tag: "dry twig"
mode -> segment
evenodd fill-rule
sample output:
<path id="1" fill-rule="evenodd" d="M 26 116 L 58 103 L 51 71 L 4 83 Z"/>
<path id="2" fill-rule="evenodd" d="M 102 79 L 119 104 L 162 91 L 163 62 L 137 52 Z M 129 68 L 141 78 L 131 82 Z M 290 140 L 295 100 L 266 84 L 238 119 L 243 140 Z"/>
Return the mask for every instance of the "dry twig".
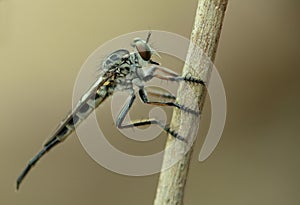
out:
<path id="1" fill-rule="evenodd" d="M 195 20 L 194 27 L 191 36 L 191 43 L 202 49 L 203 52 L 213 61 L 214 61 L 217 46 L 221 31 L 222 24 L 228 0 L 199 0 Z M 154 205 L 163 205 L 167 204 L 176 205 L 183 204 L 183 198 L 185 185 L 193 147 L 190 148 L 182 158 L 173 166 L 165 171 L 161 172 Z M 198 49 L 196 47 L 190 46 L 187 62 L 192 62 L 192 66 L 184 66 L 183 71 L 183 75 L 189 73 L 195 76 L 199 76 L 200 69 L 204 67 L 203 62 L 195 61 L 193 59 L 199 59 L 194 49 Z M 183 113 L 175 109 L 173 115 L 171 126 L 173 128 L 177 128 L 188 125 L 192 127 L 197 120 L 195 120 L 196 116 L 190 116 L 182 121 Z M 202 109 L 206 94 L 206 89 L 201 88 L 201 86 L 196 86 L 192 86 L 192 95 L 196 95 L 196 104 L 197 102 L 201 113 Z M 184 143 L 179 143 L 171 149 L 173 150 L 166 152 L 164 157 L 163 168 L 166 167 L 175 152 L 184 152 L 187 148 Z M 182 104 L 191 94 L 182 87 L 178 90 L 178 101 Z M 187 136 L 190 140 L 197 134 L 194 129 L 185 129 L 183 136 Z M 168 137 L 167 146 L 173 141 L 172 137 Z M 208 79 L 208 72 L 202 76 L 202 79 Z M 184 121 L 185 125 L 181 125 Z"/>

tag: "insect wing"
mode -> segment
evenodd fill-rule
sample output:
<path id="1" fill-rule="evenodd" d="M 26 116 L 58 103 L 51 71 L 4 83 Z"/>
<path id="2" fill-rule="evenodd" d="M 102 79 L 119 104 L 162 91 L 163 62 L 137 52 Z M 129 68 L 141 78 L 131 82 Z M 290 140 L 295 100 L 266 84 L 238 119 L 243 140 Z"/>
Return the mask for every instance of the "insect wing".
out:
<path id="1" fill-rule="evenodd" d="M 128 50 L 124 49 L 120 49 L 116 51 L 107 56 L 104 61 L 102 65 L 102 68 L 106 71 L 110 69 L 112 69 L 118 66 L 125 60 L 129 57 L 130 53 Z"/>

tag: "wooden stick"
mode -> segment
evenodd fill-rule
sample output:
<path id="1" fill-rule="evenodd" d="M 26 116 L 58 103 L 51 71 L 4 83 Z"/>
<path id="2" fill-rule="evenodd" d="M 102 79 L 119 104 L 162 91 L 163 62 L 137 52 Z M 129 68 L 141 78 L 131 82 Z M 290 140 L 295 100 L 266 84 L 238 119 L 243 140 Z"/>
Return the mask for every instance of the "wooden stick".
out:
<path id="1" fill-rule="evenodd" d="M 189 73 L 193 76 L 199 77 L 201 71 L 205 65 L 199 59 L 199 48 L 213 61 L 214 61 L 223 21 L 228 0 L 199 0 L 193 30 L 191 34 L 191 43 L 195 46 L 190 46 L 186 61 L 191 63 L 189 66 L 185 65 L 183 69 L 183 75 Z M 172 154 L 180 152 L 185 153 L 179 161 L 172 167 L 161 172 L 157 189 L 154 205 L 163 205 L 167 204 L 174 205 L 178 205 L 183 204 L 184 191 L 191 157 L 193 149 L 191 145 L 186 153 L 187 145 L 181 142 L 176 142 L 176 146 L 171 146 L 170 150 L 165 153 L 162 168 L 163 169 L 167 167 L 170 161 L 175 156 Z M 176 128 L 185 127 L 180 134 L 183 136 L 187 136 L 188 140 L 192 139 L 197 135 L 195 129 L 191 129 L 197 121 L 196 116 L 188 115 L 188 118 L 181 112 L 176 109 L 174 109 L 171 125 L 171 128 L 176 129 Z M 177 100 L 182 105 L 188 98 L 190 101 L 191 96 L 195 96 L 195 103 L 199 105 L 199 110 L 201 113 L 206 95 L 206 89 L 198 85 L 191 85 L 192 90 L 188 91 L 182 86 L 178 89 Z M 209 72 L 201 73 L 201 78 L 205 80 L 209 80 Z M 167 146 L 174 142 L 173 138 L 169 136 L 166 145 Z"/>

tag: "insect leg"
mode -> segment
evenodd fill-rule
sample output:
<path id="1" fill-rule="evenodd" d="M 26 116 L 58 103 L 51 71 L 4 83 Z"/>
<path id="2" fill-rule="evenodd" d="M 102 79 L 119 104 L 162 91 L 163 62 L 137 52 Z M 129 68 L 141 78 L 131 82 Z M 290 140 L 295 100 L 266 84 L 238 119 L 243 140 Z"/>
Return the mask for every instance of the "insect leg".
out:
<path id="1" fill-rule="evenodd" d="M 135 93 L 132 93 L 128 103 L 124 105 L 118 117 L 117 116 L 116 126 L 120 129 L 129 128 L 147 125 L 154 124 L 158 125 L 159 126 L 169 134 L 170 134 L 175 138 L 180 140 L 186 142 L 186 140 L 176 132 L 166 125 L 162 123 L 155 119 L 148 119 L 134 122 L 127 124 L 124 125 L 123 122 L 131 107 L 136 97 L 134 94 Z"/>
<path id="2" fill-rule="evenodd" d="M 176 96 L 175 96 L 170 93 L 166 92 L 161 92 L 153 89 L 149 90 L 151 91 L 147 90 L 147 94 L 153 96 L 166 99 L 171 100 L 176 100 Z"/>
<path id="3" fill-rule="evenodd" d="M 175 81 L 180 82 L 178 81 L 183 81 L 188 82 L 200 84 L 204 86 L 205 86 L 205 82 L 203 80 L 195 78 L 191 76 L 181 76 L 169 69 L 158 65 L 154 65 L 145 71 L 145 75 L 144 80 L 147 81 L 151 80 L 154 77 L 164 80 Z M 168 75 L 166 76 L 160 74 L 156 74 L 156 71 L 159 71 L 166 74 Z"/>
<path id="4" fill-rule="evenodd" d="M 139 94 L 141 98 L 144 103 L 149 104 L 161 106 L 172 106 L 189 113 L 191 113 L 198 116 L 199 114 L 200 113 L 196 111 L 185 106 L 172 101 L 165 102 L 159 101 L 149 101 L 146 90 L 143 88 L 142 87 L 139 91 Z"/>

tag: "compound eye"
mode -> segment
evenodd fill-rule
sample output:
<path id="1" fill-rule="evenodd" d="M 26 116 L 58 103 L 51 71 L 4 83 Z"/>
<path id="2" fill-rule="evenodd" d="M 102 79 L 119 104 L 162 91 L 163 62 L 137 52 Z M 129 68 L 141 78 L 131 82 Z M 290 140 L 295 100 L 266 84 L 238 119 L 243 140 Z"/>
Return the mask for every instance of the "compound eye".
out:
<path id="1" fill-rule="evenodd" d="M 137 50 L 139 54 L 143 60 L 148 61 L 150 60 L 151 56 L 152 55 L 150 46 L 146 43 L 142 41 L 137 41 L 135 45 Z"/>

